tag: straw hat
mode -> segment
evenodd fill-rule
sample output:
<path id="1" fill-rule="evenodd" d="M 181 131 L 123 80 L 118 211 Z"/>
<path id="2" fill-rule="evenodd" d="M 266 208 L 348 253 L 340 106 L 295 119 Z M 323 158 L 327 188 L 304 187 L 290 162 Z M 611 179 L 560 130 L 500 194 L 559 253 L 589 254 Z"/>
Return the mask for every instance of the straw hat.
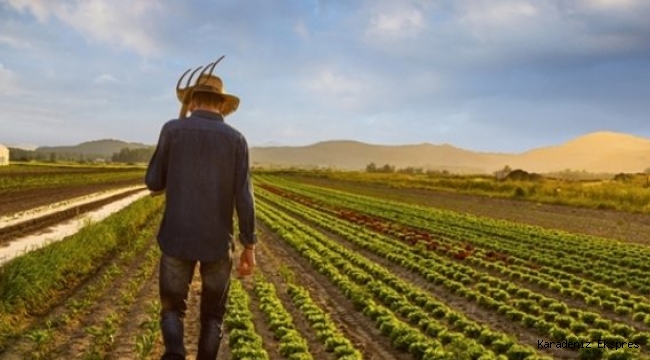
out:
<path id="1" fill-rule="evenodd" d="M 224 117 L 237 110 L 240 100 L 236 96 L 226 93 L 221 78 L 212 74 L 215 66 L 223 57 L 215 62 L 208 64 L 203 70 L 193 85 L 190 85 L 194 75 L 204 67 L 200 67 L 194 70 L 188 79 L 185 88 L 180 87 L 183 78 L 192 70 L 187 70 L 178 81 L 176 89 L 177 97 L 182 105 L 180 117 L 183 118 L 187 112 L 187 110 L 192 99 L 192 94 L 198 92 L 211 93 L 217 95 L 223 99 L 223 103 L 221 113 Z M 209 73 L 205 72 L 210 69 Z"/>

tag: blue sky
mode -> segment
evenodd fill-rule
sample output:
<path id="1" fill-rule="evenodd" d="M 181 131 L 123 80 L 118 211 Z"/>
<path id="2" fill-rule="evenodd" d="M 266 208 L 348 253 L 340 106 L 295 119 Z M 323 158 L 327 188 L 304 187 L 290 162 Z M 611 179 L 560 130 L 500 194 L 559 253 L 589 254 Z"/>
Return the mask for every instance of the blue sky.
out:
<path id="1" fill-rule="evenodd" d="M 345 1 L 265 0 L 183 1 L 161 0 L 0 0 L 0 144 L 68 145 L 95 139 L 111 138 L 155 144 L 162 123 L 177 116 L 179 107 L 173 90 L 177 79 L 187 68 L 200 66 L 225 55 L 215 72 L 223 78 L 227 91 L 241 97 L 240 110 L 225 119 L 247 136 L 250 146 L 269 144 L 304 145 L 329 139 L 352 139 L 376 144 L 447 143 L 472 150 L 514 152 L 559 143 L 589 132 L 605 130 L 650 136 L 650 0 L 469 0 L 423 1 L 365 0 Z"/>

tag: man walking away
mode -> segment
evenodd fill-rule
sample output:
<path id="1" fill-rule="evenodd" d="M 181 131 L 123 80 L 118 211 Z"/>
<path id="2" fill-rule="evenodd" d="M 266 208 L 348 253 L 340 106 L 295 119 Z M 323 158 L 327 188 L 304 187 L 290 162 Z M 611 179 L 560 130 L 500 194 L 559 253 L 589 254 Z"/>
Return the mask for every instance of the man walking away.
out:
<path id="1" fill-rule="evenodd" d="M 162 359 L 185 359 L 183 320 L 187 309 L 186 303 L 196 264 L 199 263 L 202 286 L 200 304 L 200 331 L 197 360 L 216 360 L 222 336 L 222 321 L 225 313 L 235 246 L 233 236 L 233 211 L 237 212 L 240 242 L 244 248 L 239 261 L 239 273 L 244 276 L 252 273 L 256 265 L 255 252 L 256 237 L 254 200 L 249 171 L 249 151 L 245 136 L 224 122 L 224 117 L 238 109 L 239 99 L 225 92 L 220 77 L 211 74 L 218 61 L 208 65 L 192 85 L 191 80 L 198 69 L 190 76 L 185 87 L 181 89 L 180 85 L 187 72 L 178 80 L 177 95 L 182 104 L 180 118 L 168 121 L 162 128 L 157 146 L 146 171 L 145 182 L 154 195 L 165 193 L 165 208 L 157 239 L 162 253 L 159 272 L 159 287 L 162 310 L 160 323 L 165 349 Z"/>

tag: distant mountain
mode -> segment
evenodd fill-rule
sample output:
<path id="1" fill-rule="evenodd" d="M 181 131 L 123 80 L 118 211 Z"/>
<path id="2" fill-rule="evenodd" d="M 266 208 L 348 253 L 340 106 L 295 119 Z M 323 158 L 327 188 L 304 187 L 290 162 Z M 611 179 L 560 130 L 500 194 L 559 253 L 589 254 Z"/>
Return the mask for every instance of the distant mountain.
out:
<path id="1" fill-rule="evenodd" d="M 8 148 L 12 148 L 30 151 L 32 151 L 39 147 L 37 145 L 29 144 L 5 144 Z"/>
<path id="2" fill-rule="evenodd" d="M 40 152 L 62 154 L 82 154 L 85 156 L 89 156 L 110 157 L 115 153 L 119 153 L 121 149 L 126 148 L 132 149 L 149 148 L 153 146 L 140 143 L 127 142 L 111 139 L 104 139 L 102 140 L 98 140 L 81 143 L 77 145 L 71 146 L 39 147 L 35 151 Z"/>
<path id="3" fill-rule="evenodd" d="M 574 139 L 559 145 L 533 149 L 519 154 L 482 152 L 471 151 L 446 144 L 437 145 L 429 143 L 393 146 L 369 144 L 357 141 L 345 140 L 326 141 L 304 146 L 281 146 L 273 142 L 251 147 L 251 165 L 263 167 L 326 167 L 344 170 L 364 170 L 369 163 L 374 163 L 379 167 L 388 164 L 397 168 L 420 167 L 426 170 L 446 170 L 456 173 L 492 173 L 507 166 L 513 169 L 519 168 L 531 172 L 545 173 L 562 171 L 566 169 L 596 173 L 642 172 L 650 167 L 650 139 L 626 134 L 611 132 L 595 132 Z M 127 142 L 111 139 L 85 142 L 74 146 L 40 147 L 35 151 L 45 154 L 82 154 L 86 157 L 100 157 L 109 158 L 124 148 L 135 149 L 148 148 L 153 149 L 154 145 Z"/>
<path id="4" fill-rule="evenodd" d="M 251 157 L 253 165 L 320 167 L 329 167 L 347 170 L 354 170 L 365 169 L 366 165 L 373 162 L 378 166 L 388 164 L 400 167 L 412 166 L 433 169 L 447 169 L 459 172 L 483 172 L 485 159 L 499 158 L 501 155 L 472 152 L 449 145 L 434 145 L 426 143 L 422 144 L 393 146 L 368 144 L 356 141 L 341 140 L 320 142 L 312 145 L 297 147 L 284 146 L 276 147 L 255 147 L 251 149 Z M 461 163 L 448 160 L 449 159 L 464 159 Z"/>
<path id="5" fill-rule="evenodd" d="M 435 170 L 447 170 L 458 173 L 491 173 L 506 166 L 542 173 L 567 170 L 581 170 L 598 173 L 641 172 L 650 167 L 650 139 L 625 134 L 609 132 L 597 132 L 576 138 L 562 145 L 534 149 L 520 154 L 487 153 L 470 151 L 445 144 L 441 145 L 426 144 L 396 146 L 374 145 L 348 140 L 320 142 L 312 145 L 295 147 L 281 146 L 251 148 L 251 157 L 253 166 L 304 167 L 328 167 L 346 170 L 362 170 L 373 161 L 378 167 L 388 163 L 398 168 L 413 167 Z"/>

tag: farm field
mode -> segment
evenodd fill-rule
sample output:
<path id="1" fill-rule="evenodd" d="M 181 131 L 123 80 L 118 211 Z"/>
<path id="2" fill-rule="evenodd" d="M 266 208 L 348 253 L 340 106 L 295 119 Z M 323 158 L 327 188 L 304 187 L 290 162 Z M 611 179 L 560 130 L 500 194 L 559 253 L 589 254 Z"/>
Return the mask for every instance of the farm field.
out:
<path id="1" fill-rule="evenodd" d="M 300 175 L 285 175 L 300 182 L 364 195 L 380 197 L 477 215 L 530 224 L 545 227 L 640 243 L 648 243 L 650 239 L 646 234 L 650 233 L 650 215 L 621 211 L 589 208 L 496 197 L 469 195 L 451 191 L 418 188 L 417 183 L 412 182 L 410 187 L 401 183 L 399 187 L 365 181 L 347 181 L 319 176 L 315 174 L 310 176 Z M 650 189 L 644 191 L 650 194 Z"/>
<path id="2" fill-rule="evenodd" d="M 64 200 L 97 192 L 135 185 L 141 185 L 144 174 L 144 169 L 140 167 L 77 166 L 32 165 L 18 164 L 0 167 L 0 216 L 14 213 Z"/>
<path id="3" fill-rule="evenodd" d="M 462 201 L 444 201 L 469 208 L 456 212 L 440 208 L 411 192 L 402 193 L 334 182 L 323 183 L 301 178 L 254 174 L 258 228 L 258 274 L 244 279 L 233 277 L 220 359 L 650 359 L 650 306 L 649 249 L 643 245 L 524 224 L 485 217 Z M 165 197 L 146 197 L 99 223 L 90 225 L 68 239 L 14 259 L 0 268 L 0 359 L 158 359 L 162 348 L 158 327 L 157 268 L 158 249 L 154 238 Z M 197 307 L 200 285 L 196 277 L 191 290 L 186 325 L 188 360 L 194 352 L 199 328 Z M 500 214 L 510 208 L 501 201 L 476 199 L 475 208 Z"/>

